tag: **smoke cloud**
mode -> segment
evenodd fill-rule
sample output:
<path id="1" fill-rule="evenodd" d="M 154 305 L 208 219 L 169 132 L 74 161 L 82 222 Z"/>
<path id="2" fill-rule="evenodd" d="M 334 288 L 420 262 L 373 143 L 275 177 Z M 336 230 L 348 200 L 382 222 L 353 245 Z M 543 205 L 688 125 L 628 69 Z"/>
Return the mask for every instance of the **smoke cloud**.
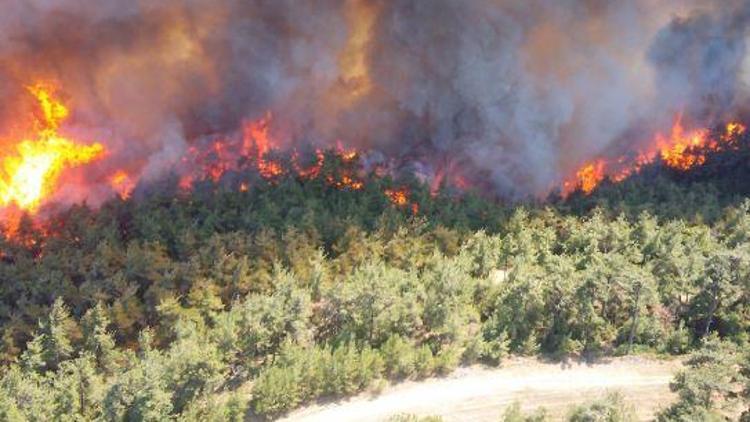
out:
<path id="1" fill-rule="evenodd" d="M 302 143 L 332 145 L 339 140 L 348 145 L 375 150 L 406 162 L 417 162 L 432 173 L 455 171 L 509 199 L 545 194 L 582 163 L 594 157 L 637 147 L 651 131 L 667 128 L 675 114 L 681 112 L 696 124 L 711 124 L 745 108 L 748 91 L 747 43 L 750 0 L 692 1 L 504 0 L 137 0 L 5 0 L 0 21 L 0 139 L 10 136 L 19 118 L 24 86 L 39 80 L 54 80 L 61 86 L 75 113 L 69 129 L 105 143 L 111 152 L 105 166 L 118 166 L 151 181 L 169 172 L 190 145 L 209 135 L 238 133 L 244 119 L 257 119 L 272 112 L 274 135 L 287 146 Z"/>

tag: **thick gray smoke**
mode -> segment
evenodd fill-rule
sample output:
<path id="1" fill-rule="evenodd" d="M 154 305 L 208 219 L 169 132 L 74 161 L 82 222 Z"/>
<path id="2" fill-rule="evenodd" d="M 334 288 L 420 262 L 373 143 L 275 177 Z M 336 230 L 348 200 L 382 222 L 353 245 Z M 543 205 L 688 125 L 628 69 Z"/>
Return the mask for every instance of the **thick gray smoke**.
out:
<path id="1" fill-rule="evenodd" d="M 743 65 L 746 66 L 747 40 L 750 29 L 750 1 L 725 3 L 715 11 L 699 10 L 674 19 L 664 28 L 658 32 L 648 52 L 648 59 L 657 71 L 657 87 L 662 97 L 661 106 L 665 108 L 683 107 L 685 112 L 695 119 L 719 119 L 743 106 L 748 92 L 747 79 L 743 79 Z"/>
<path id="2" fill-rule="evenodd" d="M 492 187 L 506 198 L 545 194 L 582 163 L 597 156 L 636 147 L 652 131 L 667 127 L 676 113 L 683 111 L 697 124 L 710 124 L 744 107 L 748 91 L 747 41 L 750 1 L 673 1 L 639 0 L 620 2 L 589 0 L 315 0 L 4 0 L 0 21 L 0 94 L 4 99 L 0 115 L 0 127 L 12 127 L 24 86 L 37 80 L 54 80 L 63 88 L 75 112 L 72 130 L 103 141 L 111 152 L 107 162 L 148 179 L 167 173 L 191 144 L 205 135 L 238 132 L 242 121 L 273 113 L 273 133 L 287 145 L 305 141 L 325 145 L 337 142 L 380 151 L 388 156 L 421 162 L 435 172 L 458 168 L 462 176 Z"/>

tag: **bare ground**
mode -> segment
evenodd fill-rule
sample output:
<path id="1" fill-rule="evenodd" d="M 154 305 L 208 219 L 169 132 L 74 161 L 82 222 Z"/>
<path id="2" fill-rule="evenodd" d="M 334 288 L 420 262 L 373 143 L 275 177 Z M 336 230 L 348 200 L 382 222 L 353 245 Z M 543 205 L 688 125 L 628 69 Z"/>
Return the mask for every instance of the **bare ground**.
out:
<path id="1" fill-rule="evenodd" d="M 416 382 L 406 382 L 385 388 L 379 395 L 363 394 L 347 400 L 321 405 L 313 405 L 289 414 L 284 421 L 381 421 L 397 414 L 432 415 L 442 416 L 445 421 L 499 421 L 505 407 L 518 400 L 524 409 L 530 411 L 544 406 L 553 420 L 564 418 L 570 407 L 605 395 L 611 391 L 619 391 L 635 408 L 640 420 L 651 420 L 657 410 L 670 404 L 676 398 L 669 390 L 669 383 L 681 362 L 634 357 L 608 359 L 597 363 L 573 362 L 568 364 L 543 362 L 531 359 L 515 359 L 496 369 L 476 367 L 462 368 L 445 378 L 437 378 Z"/>

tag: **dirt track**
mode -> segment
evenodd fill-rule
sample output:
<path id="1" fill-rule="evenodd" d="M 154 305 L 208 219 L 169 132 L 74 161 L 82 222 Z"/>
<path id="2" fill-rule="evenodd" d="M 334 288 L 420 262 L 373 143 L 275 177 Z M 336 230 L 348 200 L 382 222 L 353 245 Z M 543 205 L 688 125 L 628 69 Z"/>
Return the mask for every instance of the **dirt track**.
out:
<path id="1" fill-rule="evenodd" d="M 464 368 L 445 378 L 403 383 L 387 388 L 378 395 L 364 394 L 351 399 L 330 404 L 309 406 L 286 416 L 285 421 L 379 421 L 400 413 L 441 416 L 447 421 L 498 421 L 507 405 L 517 400 L 529 411 L 544 406 L 553 419 L 563 418 L 572 404 L 579 403 L 604 395 L 609 391 L 619 391 L 634 405 L 640 419 L 649 420 L 658 409 L 670 403 L 675 398 L 667 386 L 680 365 L 678 361 L 661 361 L 638 358 L 616 358 L 601 363 L 591 364 L 573 362 L 569 365 L 546 363 L 528 359 L 517 359 L 498 369 Z"/>

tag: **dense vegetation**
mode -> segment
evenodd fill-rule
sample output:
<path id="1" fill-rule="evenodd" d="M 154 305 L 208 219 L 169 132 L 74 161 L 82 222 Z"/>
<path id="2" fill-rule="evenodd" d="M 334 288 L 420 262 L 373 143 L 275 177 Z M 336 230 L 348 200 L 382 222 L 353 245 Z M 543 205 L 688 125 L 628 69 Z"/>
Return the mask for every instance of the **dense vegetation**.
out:
<path id="1" fill-rule="evenodd" d="M 241 420 L 248 415 L 273 417 L 308 401 L 350 394 L 394 380 L 443 374 L 464 363 L 498 364 L 508 355 L 591 356 L 649 351 L 668 354 L 711 353 L 699 346 L 712 340 L 736 351 L 747 345 L 750 328 L 750 207 L 739 187 L 727 192 L 725 182 L 735 176 L 689 178 L 654 169 L 623 184 L 606 184 L 593 195 L 511 207 L 470 194 L 455 196 L 446 191 L 434 197 L 418 182 L 369 177 L 363 191 L 339 190 L 319 180 L 304 181 L 289 177 L 274 183 L 260 183 L 245 193 L 206 184 L 189 196 L 164 189 L 139 200 L 112 201 L 96 212 L 80 205 L 55 216 L 43 231 L 26 220 L 17 235 L 0 243 L 0 306 L 1 336 L 0 420 Z M 696 370 L 675 381 L 682 401 L 661 417 L 686 420 L 713 407 L 717 385 L 695 387 L 705 358 L 695 358 Z M 394 205 L 382 194 L 385 188 L 408 185 L 420 212 Z M 731 369 L 732 395 L 742 397 L 739 375 L 745 357 L 734 351 Z M 577 412 L 622 412 L 606 402 Z"/>

